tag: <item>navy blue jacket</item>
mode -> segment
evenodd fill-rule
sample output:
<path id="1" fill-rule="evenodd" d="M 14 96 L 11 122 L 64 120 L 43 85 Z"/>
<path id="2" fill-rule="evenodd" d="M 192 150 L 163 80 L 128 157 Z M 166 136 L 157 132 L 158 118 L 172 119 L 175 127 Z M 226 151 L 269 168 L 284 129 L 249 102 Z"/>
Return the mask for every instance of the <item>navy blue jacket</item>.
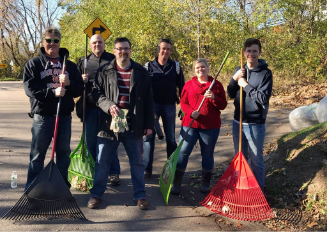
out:
<path id="1" fill-rule="evenodd" d="M 48 115 L 56 115 L 59 98 L 55 96 L 55 89 L 60 86 L 59 81 L 59 75 L 62 71 L 62 65 L 65 54 L 69 54 L 68 50 L 64 48 L 59 49 L 60 62 L 57 65 L 50 62 L 45 55 L 44 47 L 41 47 L 37 57 L 31 58 L 25 65 L 23 77 L 24 88 L 27 96 L 30 97 L 31 111 L 33 114 Z M 83 81 L 80 73 L 77 68 L 77 65 L 67 59 L 66 66 L 66 70 L 65 74 L 69 76 L 70 81 L 70 85 L 65 87 L 66 91 L 65 95 L 61 99 L 60 116 L 66 116 L 71 115 L 71 113 L 74 109 L 75 104 L 73 98 L 81 96 L 84 90 Z"/>
<path id="2" fill-rule="evenodd" d="M 178 63 L 178 68 L 176 62 L 170 59 L 168 59 L 167 63 L 161 68 L 158 62 L 158 58 L 145 64 L 145 67 L 148 71 L 150 75 L 152 84 L 153 95 L 154 103 L 163 104 L 165 105 L 179 103 L 179 100 L 176 93 L 176 86 L 179 90 L 179 96 L 180 96 L 185 83 L 184 76 L 182 70 Z M 179 74 L 177 73 L 179 70 Z"/>
<path id="3" fill-rule="evenodd" d="M 248 70 L 249 75 L 246 74 L 245 78 L 247 79 L 248 85 L 243 88 L 245 94 L 243 94 L 243 117 L 242 121 L 245 123 L 251 123 L 264 124 L 266 120 L 267 115 L 269 106 L 269 100 L 271 96 L 273 82 L 272 73 L 264 59 L 259 59 L 259 65 L 255 68 L 251 70 Z M 227 92 L 230 98 L 235 99 L 234 102 L 235 109 L 234 114 L 234 119 L 238 121 L 240 120 L 240 88 L 237 81 L 236 82 L 232 77 L 229 84 L 227 88 Z M 234 72 L 233 75 L 241 68 L 237 67 Z M 246 63 L 243 68 L 248 69 Z"/>

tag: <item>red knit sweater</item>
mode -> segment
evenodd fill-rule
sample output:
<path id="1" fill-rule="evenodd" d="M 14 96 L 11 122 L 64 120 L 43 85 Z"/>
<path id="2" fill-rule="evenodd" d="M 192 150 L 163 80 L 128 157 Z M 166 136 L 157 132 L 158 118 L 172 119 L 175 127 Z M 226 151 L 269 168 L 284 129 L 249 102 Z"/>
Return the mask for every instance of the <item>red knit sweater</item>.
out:
<path id="1" fill-rule="evenodd" d="M 216 80 L 211 90 L 215 96 L 214 100 L 207 98 L 204 102 L 200 110 L 200 116 L 193 122 L 192 128 L 210 129 L 219 128 L 221 127 L 221 120 L 220 116 L 221 112 L 220 111 L 225 109 L 227 105 L 226 95 L 223 87 L 221 83 Z M 195 75 L 190 81 L 188 81 L 185 85 L 182 91 L 181 103 L 181 107 L 185 115 L 184 116 L 182 122 L 182 126 L 189 127 L 192 120 L 191 115 L 193 111 L 197 110 L 203 98 L 206 91 L 210 86 L 213 80 L 211 76 L 208 77 L 208 82 L 204 84 L 201 84 Z"/>

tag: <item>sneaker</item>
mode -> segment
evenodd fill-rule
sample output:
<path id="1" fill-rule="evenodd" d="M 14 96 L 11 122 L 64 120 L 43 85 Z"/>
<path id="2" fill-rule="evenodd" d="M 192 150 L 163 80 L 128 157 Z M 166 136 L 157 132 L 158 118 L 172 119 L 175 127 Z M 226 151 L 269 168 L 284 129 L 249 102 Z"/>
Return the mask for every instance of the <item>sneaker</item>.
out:
<path id="1" fill-rule="evenodd" d="M 172 186 L 171 191 L 172 194 L 179 194 L 180 193 L 181 185 L 177 184 L 176 184 Z"/>
<path id="2" fill-rule="evenodd" d="M 144 180 L 148 180 L 152 175 L 152 173 L 145 172 L 144 175 Z"/>
<path id="3" fill-rule="evenodd" d="M 210 193 L 210 189 L 209 186 L 202 185 L 200 191 L 200 192 L 205 193 Z"/>
<path id="4" fill-rule="evenodd" d="M 114 174 L 110 175 L 110 183 L 112 186 L 116 186 L 120 185 L 120 181 L 119 174 Z"/>

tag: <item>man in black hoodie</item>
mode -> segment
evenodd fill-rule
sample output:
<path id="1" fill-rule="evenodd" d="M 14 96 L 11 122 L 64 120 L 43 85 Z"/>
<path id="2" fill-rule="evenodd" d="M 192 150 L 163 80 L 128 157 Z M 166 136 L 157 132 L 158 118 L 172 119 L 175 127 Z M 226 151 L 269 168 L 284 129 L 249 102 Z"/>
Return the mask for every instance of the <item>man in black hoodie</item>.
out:
<path id="1" fill-rule="evenodd" d="M 239 131 L 240 109 L 240 87 L 243 87 L 244 92 L 243 97 L 242 139 L 242 151 L 245 157 L 251 159 L 251 166 L 254 174 L 262 190 L 264 191 L 265 179 L 265 172 L 263 158 L 263 149 L 265 133 L 265 123 L 269 106 L 269 101 L 272 91 L 273 80 L 272 77 L 272 73 L 264 59 L 258 59 L 261 54 L 261 44 L 258 39 L 248 38 L 244 44 L 244 52 L 247 62 L 243 67 L 237 67 L 235 70 L 228 87 L 227 92 L 230 98 L 235 99 L 234 102 L 235 109 L 234 113 L 233 130 L 233 138 L 235 153 L 237 153 L 239 149 Z"/>
<path id="2" fill-rule="evenodd" d="M 84 89 L 82 78 L 75 64 L 71 61 L 67 61 L 65 74 L 62 74 L 62 66 L 65 54 L 68 58 L 69 53 L 67 49 L 60 47 L 61 34 L 58 29 L 50 27 L 45 30 L 42 36 L 43 47 L 40 48 L 38 56 L 28 60 L 25 65 L 23 79 L 24 87 L 26 95 L 30 98 L 31 108 L 31 116 L 33 117 L 31 150 L 30 155 L 30 161 L 25 191 L 43 169 L 46 152 L 51 142 L 54 132 L 56 114 L 59 98 L 61 98 L 61 103 L 56 144 L 55 148 L 57 165 L 60 172 L 69 187 L 68 176 L 68 169 L 70 161 L 71 117 L 71 113 L 74 109 L 74 102 L 73 98 L 81 95 Z"/>

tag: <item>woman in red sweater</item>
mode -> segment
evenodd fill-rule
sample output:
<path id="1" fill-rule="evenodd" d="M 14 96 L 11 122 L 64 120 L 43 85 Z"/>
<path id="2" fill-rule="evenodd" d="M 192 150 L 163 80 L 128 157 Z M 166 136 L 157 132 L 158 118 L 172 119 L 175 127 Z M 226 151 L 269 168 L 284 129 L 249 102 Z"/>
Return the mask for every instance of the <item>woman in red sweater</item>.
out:
<path id="1" fill-rule="evenodd" d="M 212 76 L 208 76 L 209 70 L 207 59 L 199 58 L 194 63 L 194 68 L 196 76 L 186 83 L 182 91 L 181 103 L 181 108 L 184 113 L 180 135 L 180 142 L 189 127 L 192 120 L 195 119 L 195 120 L 188 134 L 185 139 L 180 151 L 177 164 L 173 186 L 170 193 L 178 194 L 180 191 L 181 183 L 188 161 L 188 159 L 197 140 L 199 140 L 202 158 L 202 183 L 200 191 L 206 193 L 210 192 L 209 187 L 210 181 L 214 164 L 214 159 L 213 155 L 215 146 L 219 135 L 221 123 L 220 115 L 222 110 L 224 110 L 227 105 L 226 97 L 224 89 L 221 83 L 216 80 L 211 90 L 207 90 L 214 80 Z M 203 98 L 203 97 L 207 98 L 199 111 L 197 110 Z"/>

